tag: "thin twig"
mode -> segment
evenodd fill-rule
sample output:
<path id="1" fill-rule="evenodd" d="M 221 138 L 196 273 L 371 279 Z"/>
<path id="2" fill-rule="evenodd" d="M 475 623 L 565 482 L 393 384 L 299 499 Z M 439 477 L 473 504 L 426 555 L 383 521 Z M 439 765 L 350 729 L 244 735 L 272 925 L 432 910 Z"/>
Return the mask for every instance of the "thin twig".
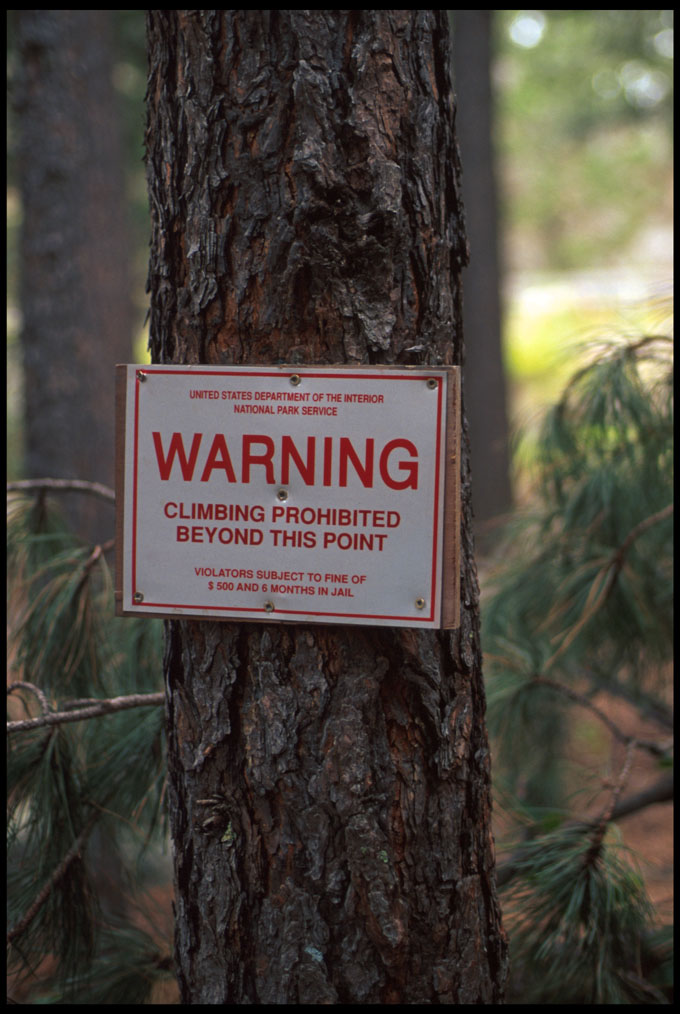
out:
<path id="1" fill-rule="evenodd" d="M 46 901 L 53 889 L 66 872 L 70 864 L 79 856 L 84 844 L 96 821 L 95 815 L 89 821 L 52 875 L 46 883 L 28 910 L 20 920 L 7 934 L 7 940 L 8 944 L 23 933 L 30 924 Z"/>
<path id="2" fill-rule="evenodd" d="M 674 510 L 674 504 L 670 503 L 664 508 L 640 522 L 634 527 L 624 541 L 617 554 L 623 558 L 634 540 L 647 529 L 671 516 Z"/>
<path id="3" fill-rule="evenodd" d="M 101 483 L 75 479 L 66 479 L 45 478 L 41 479 L 20 480 L 7 483 L 7 492 L 32 491 L 43 491 L 50 490 L 54 492 L 63 492 L 76 491 L 86 493 L 111 502 L 115 502 L 115 491 L 109 487 Z"/>
<path id="4" fill-rule="evenodd" d="M 657 342 L 661 342 L 671 345 L 673 344 L 673 338 L 666 335 L 644 335 L 634 342 L 623 345 L 606 342 L 604 350 L 610 353 L 610 359 L 623 353 L 625 355 L 638 351 L 648 345 Z M 567 383 L 565 390 L 557 406 L 565 408 L 568 395 L 586 374 L 598 367 L 604 358 L 603 353 L 575 372 Z"/>
<path id="5" fill-rule="evenodd" d="M 579 620 L 565 635 L 559 646 L 545 664 L 544 669 L 549 670 L 555 662 L 568 648 L 583 628 L 605 603 L 609 597 L 624 563 L 626 555 L 634 541 L 649 528 L 671 516 L 675 506 L 671 504 L 640 522 L 629 532 L 624 541 L 598 573 L 592 585 Z M 601 578 L 604 583 L 597 589 L 597 581 Z"/>
<path id="6" fill-rule="evenodd" d="M 610 816 L 610 822 L 616 821 L 639 811 L 651 805 L 672 801 L 674 797 L 673 790 L 673 772 L 667 772 L 649 788 L 624 799 L 615 805 Z M 498 888 L 503 887 L 513 879 L 519 871 L 520 867 L 518 861 L 519 853 L 510 857 L 498 865 L 496 869 L 496 881 Z M 562 826 L 571 829 L 580 829 L 585 833 L 593 831 L 596 826 L 592 820 L 583 819 L 569 822 Z"/>
<path id="7" fill-rule="evenodd" d="M 89 571 L 94 565 L 102 554 L 110 551 L 115 545 L 115 539 L 111 539 L 93 547 L 91 555 L 83 566 L 84 570 Z"/>
<path id="8" fill-rule="evenodd" d="M 595 828 L 589 849 L 583 859 L 583 866 L 587 867 L 593 864 L 599 856 L 607 826 L 610 822 L 621 792 L 628 779 L 632 766 L 633 753 L 637 742 L 633 738 L 627 745 L 625 759 L 619 776 L 614 786 L 608 803 L 601 815 Z"/>
<path id="9" fill-rule="evenodd" d="M 611 815 L 611 821 L 619 820 L 648 806 L 668 802 L 674 799 L 674 772 L 670 770 L 664 774 L 652 785 L 632 795 L 617 803 Z"/>
<path id="10" fill-rule="evenodd" d="M 94 546 L 92 551 L 86 562 L 83 564 L 81 577 L 74 592 L 74 598 L 76 598 L 81 589 L 88 579 L 91 570 L 100 558 L 115 545 L 115 540 L 111 539 L 104 543 Z"/>
<path id="11" fill-rule="evenodd" d="M 139 694 L 102 700 L 97 704 L 76 711 L 62 712 L 56 712 L 31 719 L 8 722 L 7 727 L 8 733 L 69 722 L 79 721 L 141 706 L 157 706 L 163 704 L 165 697 L 164 692 Z"/>
<path id="12" fill-rule="evenodd" d="M 91 697 L 89 698 L 69 699 L 61 702 L 60 706 L 63 711 L 69 711 L 82 708 L 93 705 L 99 705 L 102 699 Z"/>
<path id="13" fill-rule="evenodd" d="M 641 740 L 624 732 L 611 720 L 607 714 L 587 697 L 570 687 L 557 681 L 541 676 L 536 676 L 531 681 L 530 685 L 542 686 L 552 689 L 593 712 L 607 727 L 616 738 L 627 747 L 632 743 L 637 747 L 657 756 L 664 756 L 670 747 L 670 742 L 658 743 L 653 740 Z"/>
<path id="14" fill-rule="evenodd" d="M 37 686 L 29 682 L 23 681 L 17 681 L 7 685 L 7 694 L 12 694 L 15 690 L 26 689 L 33 693 L 37 698 L 40 704 L 43 715 L 49 714 L 49 705 L 46 697 L 43 691 Z"/>
<path id="15" fill-rule="evenodd" d="M 607 681 L 607 692 L 631 704 L 640 712 L 641 716 L 650 720 L 670 731 L 674 729 L 674 718 L 672 712 L 665 703 L 657 699 L 645 691 L 638 689 L 634 691 L 622 684 L 616 677 L 609 674 Z"/>

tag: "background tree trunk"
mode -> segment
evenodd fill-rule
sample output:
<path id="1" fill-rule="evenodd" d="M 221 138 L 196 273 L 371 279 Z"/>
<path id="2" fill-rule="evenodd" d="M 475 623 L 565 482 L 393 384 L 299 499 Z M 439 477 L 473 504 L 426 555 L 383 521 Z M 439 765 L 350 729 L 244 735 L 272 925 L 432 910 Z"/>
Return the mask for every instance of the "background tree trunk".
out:
<path id="1" fill-rule="evenodd" d="M 493 139 L 494 107 L 491 72 L 494 12 L 489 10 L 462 10 L 452 12 L 454 82 L 458 105 L 456 128 L 463 163 L 462 190 L 471 257 L 463 276 L 466 347 L 465 380 L 474 484 L 472 502 L 477 525 L 476 540 L 478 547 L 487 548 L 493 543 L 488 523 L 507 513 L 512 503 L 506 386 L 502 349 L 501 262 L 499 247 L 499 205 L 495 169 L 496 162 Z"/>
<path id="2" fill-rule="evenodd" d="M 507 959 L 494 883 L 489 774 L 478 622 L 478 592 L 470 539 L 469 476 L 464 453 L 462 554 L 460 630 L 443 634 L 403 629 L 168 621 L 165 660 L 168 719 L 169 808 L 175 855 L 176 959 L 183 1003 L 492 1003 L 500 1001 Z M 459 363 L 462 353 L 459 276 L 466 256 L 459 192 L 445 11 L 151 11 L 148 19 L 149 53 L 147 160 L 153 222 L 150 272 L 152 353 L 155 363 Z"/>
<path id="3" fill-rule="evenodd" d="M 24 372 L 24 458 L 27 477 L 81 478 L 113 485 L 114 433 L 113 423 L 114 365 L 130 359 L 133 319 L 128 270 L 130 251 L 125 228 L 123 166 L 112 81 L 111 26 L 110 11 L 69 11 L 25 10 L 13 12 L 19 63 L 14 99 L 18 130 L 18 171 L 23 213 L 20 248 L 21 337 Z M 66 499 L 68 517 L 83 537 L 98 541 L 111 537 L 114 516 L 104 517 L 100 503 L 78 495 Z"/>

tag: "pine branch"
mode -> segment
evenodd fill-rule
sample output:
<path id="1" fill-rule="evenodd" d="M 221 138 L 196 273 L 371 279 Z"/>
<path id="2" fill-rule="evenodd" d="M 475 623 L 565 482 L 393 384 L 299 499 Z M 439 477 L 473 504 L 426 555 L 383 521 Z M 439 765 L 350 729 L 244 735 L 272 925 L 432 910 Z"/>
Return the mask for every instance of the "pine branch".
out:
<path id="1" fill-rule="evenodd" d="M 42 492 L 47 490 L 55 492 L 62 492 L 77 491 L 92 495 L 110 502 L 115 502 L 115 491 L 101 483 L 74 479 L 66 479 L 44 478 L 45 479 L 21 480 L 7 483 L 7 492 L 32 491 Z"/>
<path id="2" fill-rule="evenodd" d="M 674 506 L 672 502 L 664 508 L 640 522 L 634 527 L 626 538 L 616 554 L 617 558 L 620 557 L 622 563 L 626 553 L 634 541 L 647 529 L 671 516 L 674 510 Z"/>
<path id="3" fill-rule="evenodd" d="M 651 786 L 624 799 L 615 805 L 609 817 L 609 824 L 644 809 L 648 806 L 672 801 L 674 797 L 673 772 L 667 772 Z M 511 857 L 497 866 L 496 879 L 498 888 L 503 887 L 513 879 L 520 869 L 515 856 Z M 565 828 L 576 829 L 582 829 L 585 834 L 597 829 L 600 817 L 597 822 L 588 820 L 572 821 L 565 824 Z"/>
<path id="4" fill-rule="evenodd" d="M 612 733 L 616 739 L 627 747 L 631 744 L 656 756 L 664 756 L 672 744 L 672 740 L 659 743 L 653 740 L 643 740 L 629 735 L 622 730 L 610 719 L 608 715 L 588 698 L 566 685 L 543 676 L 536 676 L 531 680 L 530 685 L 543 686 L 554 690 L 566 696 L 573 701 L 593 712 L 607 727 Z"/>
<path id="5" fill-rule="evenodd" d="M 7 686 L 7 694 L 9 695 L 17 690 L 26 689 L 30 691 L 37 697 L 40 704 L 43 715 L 49 714 L 49 705 L 46 697 L 42 690 L 34 684 L 24 681 L 17 681 Z"/>
<path id="6" fill-rule="evenodd" d="M 614 786 L 607 806 L 601 815 L 593 833 L 591 844 L 583 860 L 583 866 L 588 867 L 596 861 L 600 853 L 607 827 L 610 822 L 620 794 L 630 775 L 635 744 L 635 740 L 631 740 L 627 745 L 624 763 L 618 778 Z"/>
<path id="7" fill-rule="evenodd" d="M 90 572 L 102 555 L 114 548 L 116 540 L 112 539 L 99 545 L 95 545 L 88 559 L 83 565 L 81 578 L 74 593 L 75 598 L 89 576 Z"/>
<path id="8" fill-rule="evenodd" d="M 547 672 L 556 661 L 569 647 L 584 627 L 608 600 L 624 564 L 626 555 L 637 538 L 654 525 L 664 520 L 672 515 L 675 506 L 671 504 L 640 522 L 629 532 L 624 541 L 598 573 L 593 583 L 579 620 L 565 635 L 560 645 L 544 665 Z M 602 585 L 598 588 L 598 579 L 602 579 Z"/>
<path id="9" fill-rule="evenodd" d="M 157 706 L 163 704 L 165 697 L 164 692 L 144 694 L 138 694 L 102 700 L 97 703 L 76 711 L 55 712 L 31 719 L 7 722 L 7 729 L 8 733 L 69 722 L 79 721 L 141 706 Z"/>
<path id="10" fill-rule="evenodd" d="M 648 806 L 671 801 L 674 799 L 674 774 L 672 770 L 666 773 L 651 786 L 626 798 L 615 806 L 611 816 L 611 821 L 619 820 Z"/>
<path id="11" fill-rule="evenodd" d="M 88 822 L 77 838 L 74 844 L 64 857 L 42 889 L 28 910 L 20 920 L 7 934 L 7 943 L 10 943 L 25 931 L 47 900 L 51 892 L 65 874 L 70 864 L 79 857 L 82 849 L 97 819 L 94 815 Z"/>
<path id="12" fill-rule="evenodd" d="M 651 694 L 639 688 L 634 692 L 619 681 L 616 675 L 608 674 L 607 683 L 607 692 L 634 706 L 642 716 L 664 727 L 670 731 L 674 729 L 674 718 L 672 710 L 668 708 L 664 702 L 658 699 Z"/>
<path id="13" fill-rule="evenodd" d="M 673 347 L 673 338 L 666 335 L 656 335 L 652 334 L 642 336 L 634 342 L 628 342 L 625 346 L 615 345 L 610 350 L 615 355 L 619 355 L 622 351 L 626 354 L 636 353 L 650 345 L 660 342 Z M 602 360 L 599 356 L 594 362 L 590 362 L 574 372 L 568 381 L 559 404 L 563 406 L 571 389 L 577 386 L 583 378 L 599 364 Z"/>

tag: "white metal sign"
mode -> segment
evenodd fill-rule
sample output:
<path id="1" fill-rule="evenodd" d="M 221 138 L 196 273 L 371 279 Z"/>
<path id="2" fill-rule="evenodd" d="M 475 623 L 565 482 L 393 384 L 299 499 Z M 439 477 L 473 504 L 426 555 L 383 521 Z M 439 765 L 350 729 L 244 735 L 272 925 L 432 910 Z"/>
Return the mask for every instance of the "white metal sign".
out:
<path id="1" fill-rule="evenodd" d="M 117 609 L 123 615 L 147 614 L 180 617 L 432 627 L 457 626 L 458 368 L 125 366 L 119 367 L 117 517 Z"/>

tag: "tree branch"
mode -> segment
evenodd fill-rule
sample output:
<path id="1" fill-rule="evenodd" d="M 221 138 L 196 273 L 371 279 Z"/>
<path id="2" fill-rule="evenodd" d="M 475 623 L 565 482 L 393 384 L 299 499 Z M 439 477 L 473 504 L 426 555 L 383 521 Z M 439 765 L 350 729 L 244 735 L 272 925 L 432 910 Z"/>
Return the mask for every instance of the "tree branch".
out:
<path id="1" fill-rule="evenodd" d="M 532 685 L 543 686 L 554 690 L 558 692 L 591 711 L 604 723 L 617 740 L 627 746 L 631 744 L 656 756 L 664 756 L 670 748 L 672 740 L 659 743 L 653 740 L 642 740 L 634 736 L 629 735 L 622 730 L 610 719 L 608 715 L 588 698 L 566 685 L 543 676 L 536 676 L 531 681 Z"/>
<path id="2" fill-rule="evenodd" d="M 651 805 L 672 801 L 674 797 L 674 772 L 670 770 L 657 780 L 653 785 L 630 796 L 620 802 L 615 806 L 610 819 L 614 822 Z"/>
<path id="3" fill-rule="evenodd" d="M 7 938 L 8 944 L 21 935 L 30 924 L 46 901 L 53 889 L 66 872 L 70 864 L 79 856 L 84 844 L 96 821 L 96 817 L 92 817 L 81 832 L 74 844 L 64 857 L 62 861 L 45 884 L 28 910 L 16 925 L 8 931 Z"/>
<path id="4" fill-rule="evenodd" d="M 40 704 L 43 715 L 49 714 L 49 705 L 46 697 L 43 691 L 38 687 L 30 682 L 22 681 L 17 681 L 7 685 L 7 696 L 17 690 L 26 689 L 33 693 L 37 698 Z M 25 702 L 23 702 L 25 707 Z"/>
<path id="5" fill-rule="evenodd" d="M 609 597 L 624 563 L 626 555 L 634 541 L 649 528 L 671 516 L 675 506 L 671 504 L 640 522 L 630 531 L 619 548 L 612 555 L 599 572 L 593 582 L 581 615 L 578 621 L 565 635 L 561 643 L 545 665 L 545 671 L 549 670 L 555 662 L 568 648 L 583 628 L 605 603 Z M 602 585 L 597 589 L 598 578 L 602 578 Z"/>
<path id="6" fill-rule="evenodd" d="M 106 542 L 99 545 L 95 545 L 89 557 L 82 567 L 82 574 L 80 580 L 74 593 L 74 598 L 77 597 L 81 589 L 88 579 L 90 572 L 102 555 L 114 548 L 115 544 L 115 539 L 111 539 Z"/>
<path id="7" fill-rule="evenodd" d="M 607 827 L 610 822 L 622 790 L 630 775 L 635 744 L 635 740 L 631 740 L 626 747 L 626 754 L 620 774 L 614 786 L 608 803 L 601 815 L 594 829 L 591 845 L 583 860 L 583 866 L 587 867 L 595 863 L 600 853 Z"/>
<path id="8" fill-rule="evenodd" d="M 672 710 L 668 708 L 664 702 L 656 698 L 647 691 L 638 688 L 634 691 L 620 682 L 615 675 L 608 673 L 606 686 L 607 692 L 621 699 L 635 707 L 642 717 L 649 719 L 657 724 L 662 726 L 670 731 L 674 729 L 674 719 Z M 591 674 L 587 667 L 584 671 L 587 677 Z"/>
<path id="9" fill-rule="evenodd" d="M 58 712 L 43 715 L 32 719 L 7 722 L 7 732 L 10 733 L 39 727 L 83 720 L 137 707 L 146 706 L 157 706 L 164 703 L 165 695 L 163 691 L 158 693 L 138 694 L 102 700 L 97 703 L 76 711 Z"/>
<path id="10" fill-rule="evenodd" d="M 673 801 L 674 796 L 673 771 L 666 773 L 651 786 L 626 798 L 615 805 L 609 817 L 609 822 L 614 822 L 637 812 L 651 805 Z M 515 877 L 520 867 L 515 856 L 511 857 L 497 866 L 496 875 L 496 881 L 499 888 L 503 887 Z M 569 822 L 563 826 L 571 828 L 581 828 L 585 834 L 596 829 L 601 818 L 590 821 L 586 820 Z"/>
<path id="11" fill-rule="evenodd" d="M 643 532 L 672 515 L 674 511 L 674 504 L 670 503 L 664 508 L 640 522 L 632 529 L 617 552 L 615 559 L 620 559 L 622 564 L 624 557 L 631 545 Z"/>

